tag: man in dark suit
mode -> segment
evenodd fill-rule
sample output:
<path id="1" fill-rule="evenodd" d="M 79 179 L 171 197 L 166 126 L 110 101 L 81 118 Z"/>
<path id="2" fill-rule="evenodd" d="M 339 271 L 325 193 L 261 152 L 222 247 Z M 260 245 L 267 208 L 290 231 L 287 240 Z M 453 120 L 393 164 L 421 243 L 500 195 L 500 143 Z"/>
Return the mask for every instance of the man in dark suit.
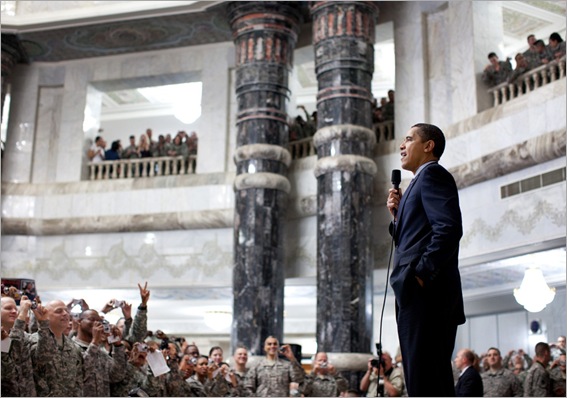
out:
<path id="1" fill-rule="evenodd" d="M 455 358 L 455 366 L 461 371 L 455 389 L 456 397 L 483 397 L 484 392 L 482 379 L 478 371 L 473 366 L 475 358 L 474 353 L 468 349 L 461 349 L 457 354 Z"/>
<path id="2" fill-rule="evenodd" d="M 413 173 L 414 177 L 404 195 L 401 190 L 389 189 L 387 207 L 395 218 L 390 227 L 396 246 L 391 282 L 396 298 L 396 313 L 400 345 L 408 396 L 455 396 L 451 362 L 455 341 L 457 325 L 465 323 L 460 275 L 458 268 L 458 258 L 459 242 L 462 235 L 462 224 L 457 187 L 451 174 L 437 163 L 445 148 L 445 138 L 440 129 L 432 125 L 421 123 L 413 126 L 407 133 L 400 147 L 402 168 Z"/>

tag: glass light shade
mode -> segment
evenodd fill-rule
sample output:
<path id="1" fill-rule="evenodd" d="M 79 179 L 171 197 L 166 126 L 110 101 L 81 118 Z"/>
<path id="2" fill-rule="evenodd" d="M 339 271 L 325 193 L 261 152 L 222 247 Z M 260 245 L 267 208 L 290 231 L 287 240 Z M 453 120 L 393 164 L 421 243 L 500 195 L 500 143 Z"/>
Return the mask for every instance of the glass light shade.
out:
<path id="1" fill-rule="evenodd" d="M 227 329 L 231 326 L 232 320 L 232 313 L 228 311 L 221 311 L 217 310 L 215 311 L 206 311 L 204 315 L 204 321 L 207 326 L 216 331 L 222 331 Z"/>
<path id="2" fill-rule="evenodd" d="M 546 306 L 546 305 L 552 302 L 555 296 L 555 288 L 550 288 L 545 281 L 541 269 L 534 267 L 526 270 L 519 289 L 518 288 L 514 289 L 514 297 L 519 304 L 523 305 L 526 310 L 530 312 L 541 312 Z"/>

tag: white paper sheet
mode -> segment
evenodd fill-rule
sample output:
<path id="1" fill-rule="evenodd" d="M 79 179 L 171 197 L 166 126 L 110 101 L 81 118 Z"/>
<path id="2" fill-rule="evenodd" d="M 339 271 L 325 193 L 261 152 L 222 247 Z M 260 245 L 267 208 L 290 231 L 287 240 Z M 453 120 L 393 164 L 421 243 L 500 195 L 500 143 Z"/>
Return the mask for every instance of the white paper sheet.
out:
<path id="1" fill-rule="evenodd" d="M 151 369 L 154 376 L 157 377 L 170 371 L 170 368 L 168 367 L 166 362 L 161 351 L 157 350 L 153 352 L 148 352 L 147 357 L 147 362 Z"/>

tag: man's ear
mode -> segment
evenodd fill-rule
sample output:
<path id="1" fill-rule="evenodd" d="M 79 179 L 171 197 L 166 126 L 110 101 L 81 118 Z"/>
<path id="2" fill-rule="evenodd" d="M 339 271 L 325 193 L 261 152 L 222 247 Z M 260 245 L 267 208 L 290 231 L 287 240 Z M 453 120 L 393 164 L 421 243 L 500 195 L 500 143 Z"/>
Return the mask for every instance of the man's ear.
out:
<path id="1" fill-rule="evenodd" d="M 426 152 L 432 152 L 434 148 L 435 144 L 433 140 L 430 140 L 426 142 L 424 150 Z"/>

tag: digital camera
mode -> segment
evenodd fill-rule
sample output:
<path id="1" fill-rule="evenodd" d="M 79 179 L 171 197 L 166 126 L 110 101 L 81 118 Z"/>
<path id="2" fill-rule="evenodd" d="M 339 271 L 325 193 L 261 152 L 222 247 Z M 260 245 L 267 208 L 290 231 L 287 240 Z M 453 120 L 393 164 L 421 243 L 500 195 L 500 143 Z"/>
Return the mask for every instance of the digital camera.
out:
<path id="1" fill-rule="evenodd" d="M 108 321 L 107 320 L 103 320 L 102 322 L 103 328 L 104 333 L 109 334 L 111 331 L 110 325 Z"/>

